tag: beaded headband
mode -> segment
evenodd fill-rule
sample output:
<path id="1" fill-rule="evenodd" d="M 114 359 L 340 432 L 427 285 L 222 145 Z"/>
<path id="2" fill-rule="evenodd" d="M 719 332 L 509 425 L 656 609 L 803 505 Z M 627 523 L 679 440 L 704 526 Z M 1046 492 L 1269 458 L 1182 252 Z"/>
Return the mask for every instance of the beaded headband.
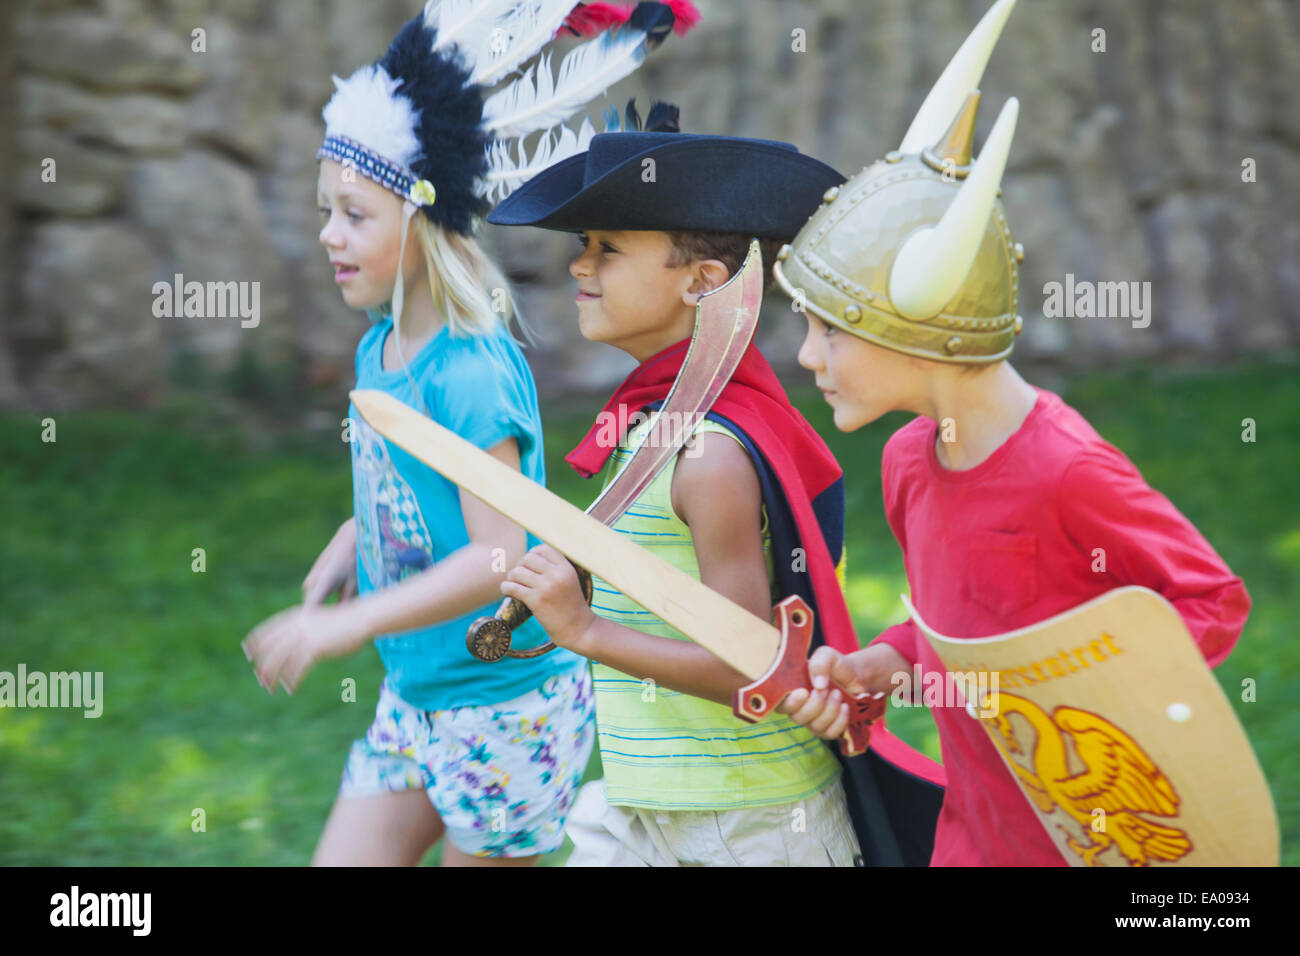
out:
<path id="1" fill-rule="evenodd" d="M 386 158 L 362 144 L 345 136 L 327 136 L 316 155 L 316 159 L 328 158 L 356 171 L 382 186 L 387 188 L 418 206 L 432 206 L 436 199 L 436 190 L 428 180 L 421 179 L 409 168 Z"/>

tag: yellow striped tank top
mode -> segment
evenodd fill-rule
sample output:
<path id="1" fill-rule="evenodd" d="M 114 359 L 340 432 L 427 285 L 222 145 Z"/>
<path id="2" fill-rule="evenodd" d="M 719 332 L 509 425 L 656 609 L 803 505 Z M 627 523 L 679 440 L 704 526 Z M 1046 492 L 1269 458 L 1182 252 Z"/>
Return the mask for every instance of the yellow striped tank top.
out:
<path id="1" fill-rule="evenodd" d="M 756 724 L 743 722 L 727 706 L 671 690 L 594 662 L 592 668 L 600 749 L 608 800 L 611 804 L 669 810 L 723 810 L 794 802 L 824 789 L 839 775 L 839 764 L 824 742 L 783 715 L 774 714 Z M 613 527 L 698 580 L 700 575 L 690 530 L 672 510 L 671 486 L 676 464 L 675 457 Z M 596 576 L 592 609 L 602 617 L 649 634 L 684 640 L 688 639 Z M 622 466 L 648 426 L 648 422 L 635 427 L 606 464 L 604 479 L 606 486 Z M 763 509 L 763 538 L 769 577 L 772 581 L 771 537 Z M 720 432 L 740 441 L 727 427 L 705 420 L 694 433 Z"/>

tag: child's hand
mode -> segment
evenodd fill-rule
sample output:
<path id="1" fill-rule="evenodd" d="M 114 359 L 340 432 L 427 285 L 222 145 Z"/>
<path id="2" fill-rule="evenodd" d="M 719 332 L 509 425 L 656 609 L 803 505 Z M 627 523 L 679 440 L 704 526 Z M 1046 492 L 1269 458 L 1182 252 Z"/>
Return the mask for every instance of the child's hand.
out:
<path id="1" fill-rule="evenodd" d="M 582 653 L 582 639 L 596 617 L 584 599 L 574 567 L 562 554 L 550 546 L 542 544 L 530 550 L 516 567 L 510 571 L 501 585 L 501 593 L 525 603 L 555 644 Z"/>
<path id="2" fill-rule="evenodd" d="M 370 636 L 362 625 L 354 603 L 344 608 L 299 605 L 285 610 L 269 618 L 252 631 L 241 644 L 248 659 L 253 663 L 258 681 L 272 695 L 277 684 L 291 694 L 318 660 L 351 654 L 360 648 Z"/>
<path id="3" fill-rule="evenodd" d="M 846 656 L 826 645 L 817 649 L 809 660 L 809 674 L 813 690 L 797 689 L 786 696 L 777 709 L 824 739 L 833 740 L 842 736 L 848 726 L 849 707 L 841 687 L 853 694 L 863 693 L 863 689 L 848 664 Z M 840 686 L 831 686 L 832 682 Z"/>
<path id="4" fill-rule="evenodd" d="M 337 592 L 339 603 L 344 603 L 357 595 L 357 566 L 355 517 L 343 523 L 314 563 L 303 583 L 302 588 L 304 605 L 321 605 L 333 594 Z"/>
<path id="5" fill-rule="evenodd" d="M 809 659 L 809 674 L 813 689 L 811 693 L 802 688 L 792 691 L 776 709 L 825 739 L 834 740 L 842 736 L 848 726 L 849 708 L 845 693 L 854 694 L 888 692 L 894 687 L 890 675 L 907 666 L 906 660 L 888 644 L 878 644 L 846 655 L 826 646 L 818 648 Z"/>

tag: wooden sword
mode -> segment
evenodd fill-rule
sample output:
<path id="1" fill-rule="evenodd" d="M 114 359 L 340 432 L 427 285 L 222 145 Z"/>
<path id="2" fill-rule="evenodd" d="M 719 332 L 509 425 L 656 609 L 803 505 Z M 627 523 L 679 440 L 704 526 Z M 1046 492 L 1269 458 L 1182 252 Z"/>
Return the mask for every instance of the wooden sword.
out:
<path id="1" fill-rule="evenodd" d="M 745 675 L 752 682 L 736 691 L 732 710 L 741 718 L 754 723 L 770 713 L 788 693 L 798 688 L 812 689 L 806 664 L 812 636 L 812 611 L 799 596 L 788 597 L 774 607 L 775 626 L 763 620 L 490 455 L 386 393 L 375 390 L 354 390 L 350 397 L 363 417 L 381 434 L 472 495 L 566 555 L 576 565 L 594 572 L 640 605 Z M 883 714 L 888 700 L 884 694 L 854 696 L 843 692 L 850 706 L 850 723 L 840 747 L 848 757 L 866 751 L 870 736 L 869 725 Z"/>

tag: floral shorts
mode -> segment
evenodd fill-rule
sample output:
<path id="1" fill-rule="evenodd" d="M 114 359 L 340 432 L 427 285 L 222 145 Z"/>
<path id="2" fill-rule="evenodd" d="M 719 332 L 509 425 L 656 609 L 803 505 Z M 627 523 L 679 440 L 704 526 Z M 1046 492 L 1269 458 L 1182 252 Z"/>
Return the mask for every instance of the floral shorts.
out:
<path id="1" fill-rule="evenodd" d="M 584 665 L 568 674 L 550 677 L 540 688 L 502 704 L 424 711 L 407 704 L 383 682 L 374 721 L 364 738 L 353 743 L 345 768 L 339 796 L 365 796 L 420 787 L 426 790 L 446 829 L 447 837 L 463 853 L 486 857 L 519 857 L 555 851 L 563 844 L 565 818 L 572 806 L 594 743 L 594 704 L 588 668 Z"/>

